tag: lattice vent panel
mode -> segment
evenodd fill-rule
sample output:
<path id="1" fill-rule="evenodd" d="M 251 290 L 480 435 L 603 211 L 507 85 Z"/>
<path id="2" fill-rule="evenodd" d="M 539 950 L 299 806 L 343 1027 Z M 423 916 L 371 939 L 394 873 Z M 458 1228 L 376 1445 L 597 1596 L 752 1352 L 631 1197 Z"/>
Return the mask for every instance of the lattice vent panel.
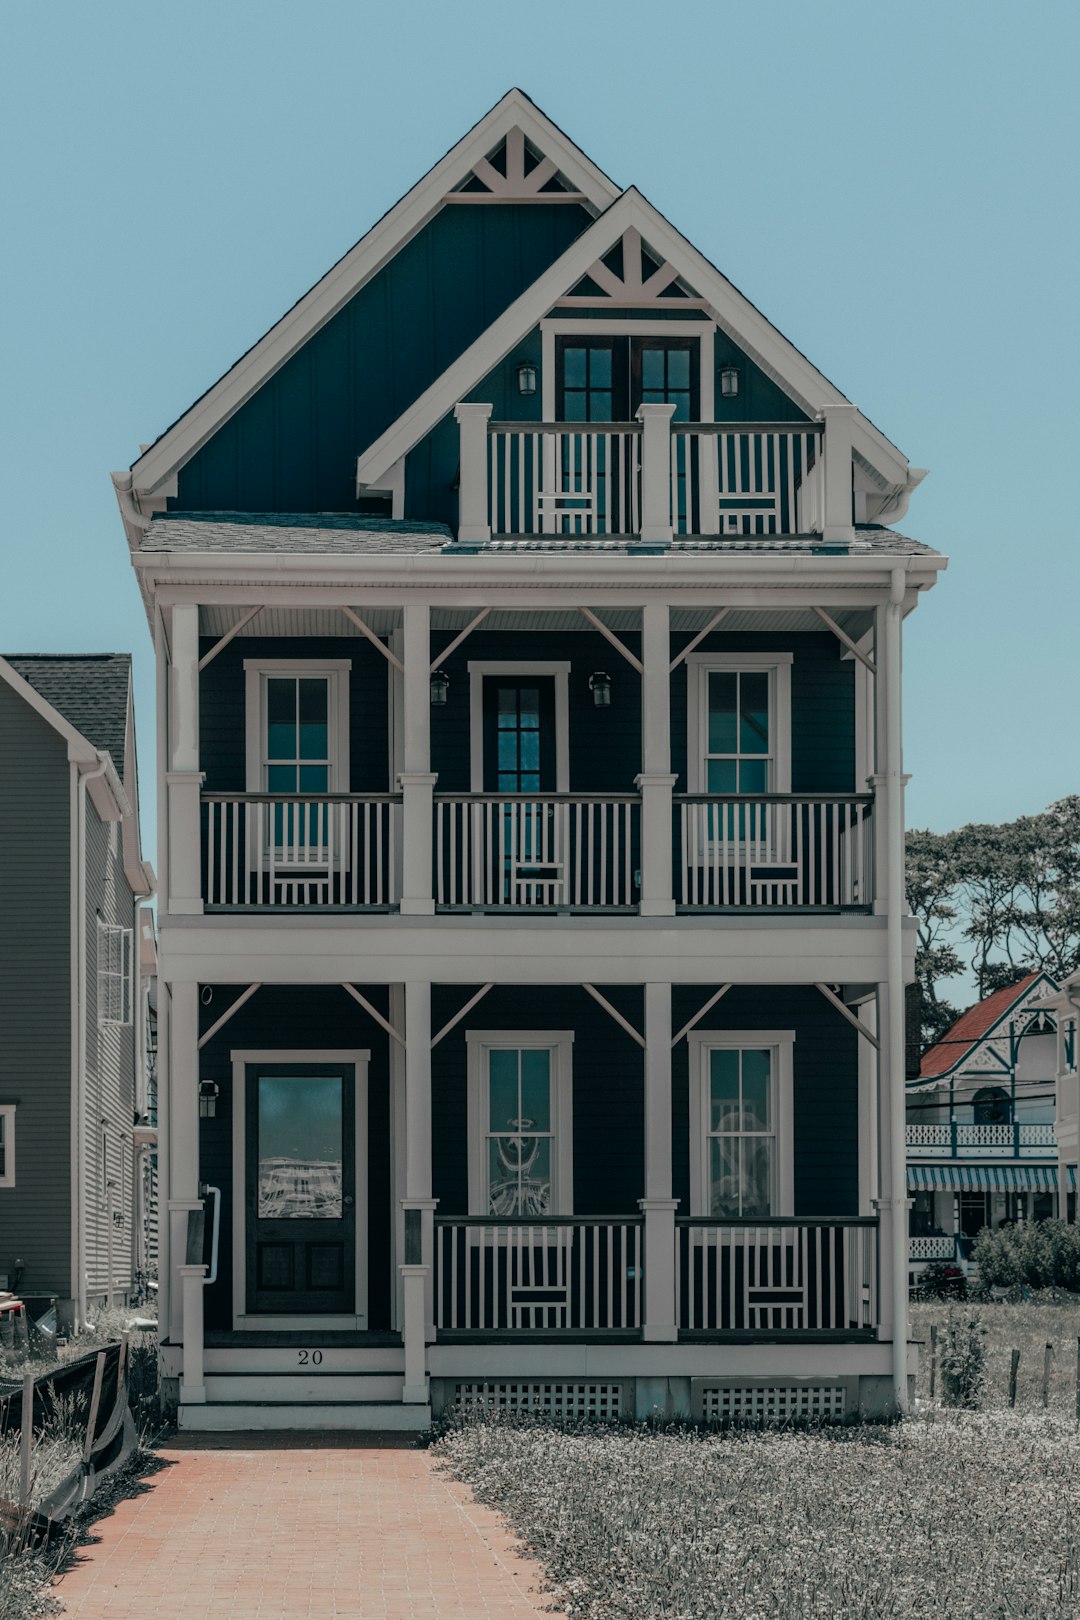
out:
<path id="1" fill-rule="evenodd" d="M 845 1417 L 846 1391 L 842 1385 L 748 1385 L 706 1387 L 702 1392 L 702 1417 L 707 1422 L 769 1425 L 795 1420 L 838 1421 Z"/>
<path id="2" fill-rule="evenodd" d="M 501 1382 L 460 1383 L 456 1385 L 456 1405 L 461 1408 L 479 1405 L 495 1410 L 529 1410 L 561 1418 L 617 1419 L 621 1412 L 622 1386 L 618 1384 L 596 1383 Z"/>

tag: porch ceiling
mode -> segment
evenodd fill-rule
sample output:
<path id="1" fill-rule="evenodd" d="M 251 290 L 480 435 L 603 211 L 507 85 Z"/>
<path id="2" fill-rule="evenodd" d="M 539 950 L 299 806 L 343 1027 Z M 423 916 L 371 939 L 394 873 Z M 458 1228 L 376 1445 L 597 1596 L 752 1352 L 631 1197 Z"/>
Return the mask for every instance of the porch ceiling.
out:
<path id="1" fill-rule="evenodd" d="M 338 609 L 268 606 L 238 633 L 242 637 L 361 638 L 361 633 Z M 494 607 L 482 623 L 483 631 L 594 632 L 578 612 L 559 609 L 512 610 Z M 724 619 L 717 633 L 746 632 L 781 634 L 806 631 L 821 632 L 826 628 L 812 610 L 762 610 L 734 609 Z M 717 602 L 697 608 L 672 607 L 670 623 L 673 634 L 693 633 L 705 627 L 716 613 Z M 240 609 L 232 604 L 200 608 L 200 633 L 206 636 L 223 636 L 240 617 Z M 470 622 L 481 604 L 464 609 L 433 608 L 431 618 L 433 636 L 457 633 Z M 360 595 L 356 604 L 374 633 L 383 637 L 401 625 L 400 612 L 394 608 L 364 607 Z M 832 617 L 855 640 L 872 628 L 872 615 L 866 608 L 831 608 Z M 599 617 L 615 632 L 633 632 L 640 628 L 640 610 L 633 608 L 604 608 Z M 258 599 L 258 587 L 252 587 L 252 606 Z"/>

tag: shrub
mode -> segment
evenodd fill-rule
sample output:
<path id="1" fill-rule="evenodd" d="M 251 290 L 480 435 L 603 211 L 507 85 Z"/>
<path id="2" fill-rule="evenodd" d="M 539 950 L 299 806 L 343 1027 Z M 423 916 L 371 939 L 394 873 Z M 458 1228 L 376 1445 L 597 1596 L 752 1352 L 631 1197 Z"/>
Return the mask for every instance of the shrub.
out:
<path id="1" fill-rule="evenodd" d="M 939 1341 L 942 1397 L 946 1405 L 976 1409 L 980 1404 L 985 1378 L 986 1355 L 984 1342 L 985 1332 L 977 1313 L 953 1311 L 948 1315 Z"/>
<path id="2" fill-rule="evenodd" d="M 1080 1290 L 1080 1226 L 1054 1219 L 1037 1222 L 1004 1226 L 995 1231 L 985 1227 L 975 1240 L 974 1257 L 982 1284 L 987 1287 Z"/>
<path id="3" fill-rule="evenodd" d="M 968 1290 L 963 1272 L 956 1265 L 941 1261 L 936 1261 L 927 1265 L 918 1280 L 918 1295 L 923 1299 L 965 1298 Z"/>

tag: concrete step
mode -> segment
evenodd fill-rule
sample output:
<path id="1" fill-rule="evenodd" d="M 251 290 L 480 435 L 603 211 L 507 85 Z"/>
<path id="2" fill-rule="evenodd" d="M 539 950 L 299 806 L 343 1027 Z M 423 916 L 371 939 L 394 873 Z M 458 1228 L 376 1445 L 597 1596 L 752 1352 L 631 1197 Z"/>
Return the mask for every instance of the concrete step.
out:
<path id="1" fill-rule="evenodd" d="M 250 1402 L 236 1402 L 179 1406 L 178 1428 L 192 1432 L 264 1432 L 287 1431 L 336 1432 L 422 1431 L 431 1424 L 431 1405 L 349 1401 L 336 1403 L 289 1404 Z"/>
<path id="2" fill-rule="evenodd" d="M 320 1403 L 343 1401 L 392 1402 L 402 1400 L 403 1374 L 399 1372 L 341 1373 L 321 1369 L 280 1373 L 236 1371 L 206 1373 L 204 1379 L 208 1402 L 282 1402 L 289 1404 L 308 1401 Z"/>
<path id="3" fill-rule="evenodd" d="M 404 1350 L 399 1346 L 370 1347 L 330 1346 L 319 1349 L 308 1349 L 285 1345 L 270 1347 L 242 1345 L 217 1348 L 207 1347 L 204 1352 L 204 1368 L 207 1373 L 287 1373 L 300 1372 L 316 1375 L 355 1373 L 369 1374 L 404 1373 Z"/>

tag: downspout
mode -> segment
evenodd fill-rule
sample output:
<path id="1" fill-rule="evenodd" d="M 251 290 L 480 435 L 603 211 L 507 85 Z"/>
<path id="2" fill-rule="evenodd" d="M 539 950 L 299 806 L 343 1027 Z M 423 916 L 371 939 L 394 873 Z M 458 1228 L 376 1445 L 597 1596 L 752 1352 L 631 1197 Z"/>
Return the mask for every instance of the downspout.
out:
<path id="1" fill-rule="evenodd" d="M 85 1133 L 88 1037 L 87 1024 L 86 963 L 86 792 L 88 783 L 105 775 L 109 762 L 107 755 L 94 769 L 79 773 L 77 791 L 77 922 L 76 927 L 78 1064 L 76 1080 L 76 1152 L 77 1170 L 76 1185 L 78 1193 L 76 1246 L 77 1284 L 77 1322 L 80 1327 L 85 1324 L 87 1315 L 86 1227 L 83 1192 L 84 1179 Z"/>
<path id="2" fill-rule="evenodd" d="M 903 967 L 903 920 L 906 909 L 903 812 L 901 670 L 901 629 L 906 577 L 904 567 L 892 569 L 889 601 L 886 608 L 885 667 L 886 691 L 886 791 L 888 838 L 887 980 L 888 990 L 888 1045 L 890 1092 L 892 1215 L 893 1329 L 893 1383 L 896 1408 L 901 1414 L 908 1410 L 907 1347 L 909 1334 L 906 1135 L 904 996 Z"/>

